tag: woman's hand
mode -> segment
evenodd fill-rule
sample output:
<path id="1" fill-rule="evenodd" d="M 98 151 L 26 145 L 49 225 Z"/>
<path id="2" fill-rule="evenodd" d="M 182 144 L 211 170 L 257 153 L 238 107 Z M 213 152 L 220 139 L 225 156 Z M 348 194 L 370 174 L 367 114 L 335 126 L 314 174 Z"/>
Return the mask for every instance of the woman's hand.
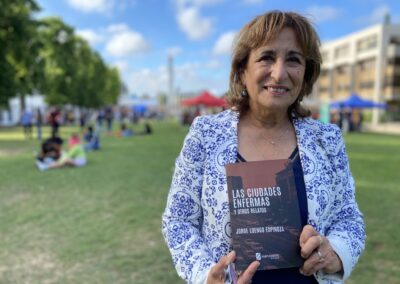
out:
<path id="1" fill-rule="evenodd" d="M 218 263 L 213 266 L 210 271 L 207 280 L 207 284 L 220 284 L 225 282 L 225 270 L 228 266 L 230 264 L 235 260 L 236 256 L 235 252 L 233 251 L 227 255 L 222 257 L 218 262 Z M 251 280 L 258 267 L 261 264 L 257 261 L 253 261 L 248 267 L 245 271 L 240 274 L 237 280 L 237 284 L 244 284 L 251 283 Z"/>
<path id="2" fill-rule="evenodd" d="M 300 236 L 301 255 L 305 260 L 304 265 L 300 268 L 300 272 L 304 275 L 308 276 L 312 275 L 321 269 L 325 273 L 331 274 L 339 272 L 343 270 L 342 262 L 338 256 L 332 248 L 327 238 L 321 235 L 310 225 L 306 225 L 303 230 Z"/>

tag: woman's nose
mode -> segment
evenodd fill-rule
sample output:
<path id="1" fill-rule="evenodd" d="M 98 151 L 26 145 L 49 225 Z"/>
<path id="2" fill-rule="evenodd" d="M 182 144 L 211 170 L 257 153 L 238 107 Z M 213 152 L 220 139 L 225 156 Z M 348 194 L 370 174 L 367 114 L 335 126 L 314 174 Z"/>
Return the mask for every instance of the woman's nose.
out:
<path id="1" fill-rule="evenodd" d="M 284 60 L 281 59 L 277 59 L 273 65 L 272 68 L 271 73 L 271 77 L 278 82 L 284 81 L 287 77 L 287 67 Z"/>

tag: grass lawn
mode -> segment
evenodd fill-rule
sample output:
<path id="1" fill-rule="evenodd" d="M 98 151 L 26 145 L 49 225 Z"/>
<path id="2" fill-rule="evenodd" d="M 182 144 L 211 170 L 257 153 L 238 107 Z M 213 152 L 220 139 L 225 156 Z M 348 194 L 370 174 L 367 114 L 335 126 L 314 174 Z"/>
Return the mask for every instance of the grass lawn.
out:
<path id="1" fill-rule="evenodd" d="M 65 169 L 41 172 L 34 167 L 34 153 L 40 144 L 34 140 L 24 140 L 20 129 L 0 129 L 0 193 L 0 283 L 183 283 L 177 277 L 161 233 L 161 214 L 164 209 L 175 158 L 179 151 L 188 128 L 167 122 L 154 124 L 155 135 L 124 138 L 106 136 L 102 137 L 102 151 L 88 153 L 89 162 L 86 167 L 79 169 Z M 365 216 L 368 237 L 366 250 L 348 283 L 400 283 L 400 247 L 399 228 L 400 212 L 397 207 L 400 199 L 400 175 L 397 169 L 400 164 L 400 137 L 368 134 L 354 134 L 346 136 L 352 171 L 356 180 L 359 205 Z M 72 132 L 74 128 L 62 128 L 64 138 Z"/>
<path id="2" fill-rule="evenodd" d="M 347 148 L 350 160 L 350 164 L 356 183 L 356 195 L 361 210 L 364 214 L 367 228 L 367 236 L 366 249 L 350 279 L 348 284 L 365 283 L 376 283 L 381 284 L 400 283 L 400 220 L 399 202 L 400 198 L 400 136 L 393 136 L 378 134 L 354 134 L 346 136 Z"/>

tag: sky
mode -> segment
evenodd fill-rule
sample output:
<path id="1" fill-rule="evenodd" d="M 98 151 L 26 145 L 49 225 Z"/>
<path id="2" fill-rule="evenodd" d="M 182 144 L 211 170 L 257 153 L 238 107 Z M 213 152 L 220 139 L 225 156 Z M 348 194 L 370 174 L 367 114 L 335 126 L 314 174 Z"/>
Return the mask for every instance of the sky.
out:
<path id="1" fill-rule="evenodd" d="M 38 17 L 56 16 L 75 29 L 76 33 L 88 40 L 93 49 L 99 52 L 108 65 L 117 67 L 120 71 L 122 79 L 130 94 L 141 96 L 146 94 L 153 97 L 161 93 L 168 93 L 169 88 L 168 71 L 168 57 L 172 57 L 174 64 L 174 88 L 177 93 L 196 92 L 207 90 L 218 96 L 227 91 L 229 78 L 231 47 L 235 35 L 242 26 L 258 15 L 274 9 L 299 12 L 312 20 L 322 42 L 332 40 L 383 22 L 384 15 L 390 13 L 391 23 L 400 23 L 400 0 L 322 0 L 316 1 L 304 0 L 133 0 L 36 0 L 42 9 Z"/>

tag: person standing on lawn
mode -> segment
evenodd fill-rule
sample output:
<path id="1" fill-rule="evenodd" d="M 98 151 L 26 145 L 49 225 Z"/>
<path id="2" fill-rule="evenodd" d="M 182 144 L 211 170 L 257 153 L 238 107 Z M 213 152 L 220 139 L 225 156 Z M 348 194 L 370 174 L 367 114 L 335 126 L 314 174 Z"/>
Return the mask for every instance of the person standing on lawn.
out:
<path id="1" fill-rule="evenodd" d="M 226 174 L 224 166 L 231 163 L 292 158 L 297 192 L 303 229 L 299 241 L 300 253 L 305 263 L 299 268 L 293 268 L 257 271 L 260 262 L 255 261 L 245 270 L 237 274 L 237 283 L 321 283 L 325 284 L 344 283 L 357 263 L 365 244 L 365 224 L 355 198 L 355 187 L 349 164 L 341 131 L 337 126 L 319 122 L 310 118 L 310 112 L 302 104 L 302 99 L 310 93 L 320 73 L 321 59 L 319 38 L 309 21 L 301 15 L 291 12 L 271 11 L 257 17 L 243 27 L 237 36 L 233 52 L 230 79 L 229 99 L 231 108 L 218 114 L 201 116 L 194 120 L 177 160 L 166 207 L 162 217 L 162 230 L 178 274 L 189 283 L 224 283 L 227 276 L 227 269 L 235 259 L 235 253 L 232 248 Z"/>

